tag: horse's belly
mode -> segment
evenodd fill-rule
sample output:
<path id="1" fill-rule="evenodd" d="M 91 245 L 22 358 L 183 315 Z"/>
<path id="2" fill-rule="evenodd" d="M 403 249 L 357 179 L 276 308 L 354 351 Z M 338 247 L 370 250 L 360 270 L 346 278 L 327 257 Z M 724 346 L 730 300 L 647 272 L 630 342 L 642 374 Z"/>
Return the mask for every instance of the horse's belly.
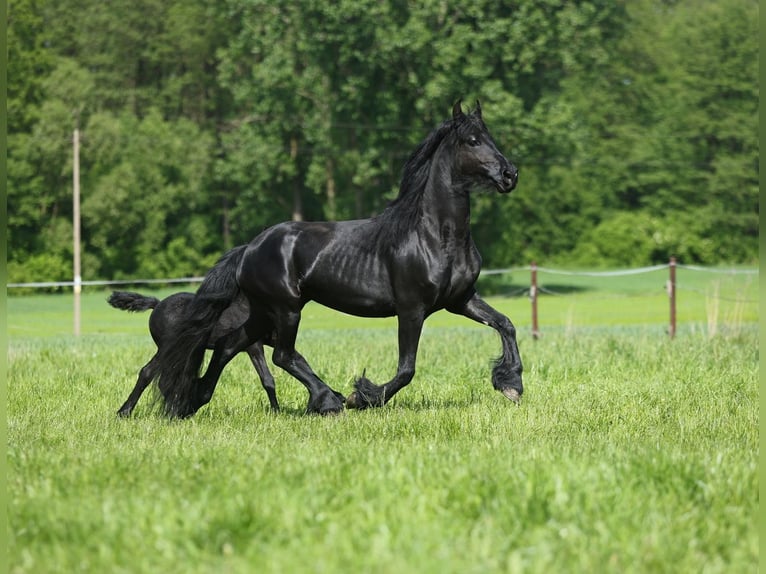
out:
<path id="1" fill-rule="evenodd" d="M 336 297 L 327 297 L 317 296 L 312 299 L 321 304 L 335 310 L 359 317 L 389 317 L 396 314 L 393 305 L 389 304 L 373 299 L 352 298 L 340 299 Z"/>
<path id="2" fill-rule="evenodd" d="M 358 316 L 369 317 L 387 317 L 395 314 L 395 307 L 390 284 L 381 278 L 372 276 L 362 277 L 346 276 L 345 281 L 337 281 L 341 275 L 333 280 L 322 281 L 314 278 L 300 286 L 303 296 L 333 309 Z"/>

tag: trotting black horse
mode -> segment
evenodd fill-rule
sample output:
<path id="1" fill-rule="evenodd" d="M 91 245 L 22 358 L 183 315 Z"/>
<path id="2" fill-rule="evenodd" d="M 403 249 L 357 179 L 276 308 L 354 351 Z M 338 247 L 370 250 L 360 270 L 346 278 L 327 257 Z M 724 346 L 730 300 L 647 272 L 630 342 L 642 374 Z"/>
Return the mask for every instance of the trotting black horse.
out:
<path id="1" fill-rule="evenodd" d="M 126 291 L 114 291 L 107 300 L 110 305 L 118 309 L 134 312 L 141 312 L 152 309 L 149 320 L 150 333 L 158 349 L 157 353 L 140 369 L 137 381 L 128 398 L 116 413 L 124 417 L 130 416 L 144 391 L 157 375 L 160 350 L 173 341 L 181 318 L 184 314 L 188 305 L 194 299 L 194 294 L 182 292 L 173 294 L 161 300 L 154 297 Z M 239 297 L 233 304 L 226 308 L 212 332 L 207 347 L 213 350 L 216 339 L 240 326 L 249 317 L 249 308 L 247 302 L 243 297 Z M 279 411 L 274 380 L 268 368 L 263 349 L 263 342 L 257 341 L 245 349 L 260 379 L 273 411 Z"/>
<path id="2" fill-rule="evenodd" d="M 302 382 L 309 392 L 308 413 L 337 413 L 344 409 L 344 397 L 321 380 L 294 346 L 303 307 L 311 299 L 339 311 L 365 317 L 397 316 L 399 350 L 398 371 L 389 382 L 378 386 L 362 376 L 345 402 L 347 408 L 381 407 L 412 380 L 415 373 L 416 355 L 424 319 L 443 308 L 489 326 L 499 332 L 503 350 L 492 371 L 492 385 L 515 403 L 522 397 L 522 366 L 512 322 L 481 299 L 474 288 L 482 263 L 470 231 L 470 190 L 484 186 L 505 195 L 516 187 L 519 172 L 498 150 L 482 118 L 480 105 L 472 113 L 464 114 L 458 101 L 453 107 L 452 117 L 433 130 L 411 155 L 404 167 L 398 197 L 379 215 L 370 219 L 335 222 L 287 222 L 275 225 L 255 237 L 244 251 L 229 252 L 208 272 L 177 331 L 177 339 L 160 349 L 159 384 L 169 416 L 189 417 L 210 400 L 223 367 L 240 351 L 274 332 L 273 362 Z M 249 303 L 249 317 L 240 327 L 218 340 L 205 375 L 198 376 L 206 345 L 223 311 L 243 293 Z"/>

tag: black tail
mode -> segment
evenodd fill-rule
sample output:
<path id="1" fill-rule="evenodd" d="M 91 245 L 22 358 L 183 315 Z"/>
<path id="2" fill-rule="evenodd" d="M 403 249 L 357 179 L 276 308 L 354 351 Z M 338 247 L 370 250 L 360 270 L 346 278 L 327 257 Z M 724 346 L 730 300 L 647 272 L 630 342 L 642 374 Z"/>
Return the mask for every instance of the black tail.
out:
<path id="1" fill-rule="evenodd" d="M 203 361 L 207 342 L 221 315 L 236 297 L 239 291 L 235 274 L 247 246 L 243 245 L 226 252 L 206 275 L 197 292 L 185 310 L 184 315 L 179 321 L 175 337 L 171 343 L 163 345 L 158 352 L 158 385 L 164 399 L 165 413 L 172 417 L 186 417 L 196 412 L 200 405 L 195 394 L 200 367 Z"/>
<path id="2" fill-rule="evenodd" d="M 110 305 L 118 309 L 134 312 L 140 312 L 155 308 L 160 301 L 157 297 L 145 296 L 134 292 L 120 291 L 114 291 L 107 300 Z"/>

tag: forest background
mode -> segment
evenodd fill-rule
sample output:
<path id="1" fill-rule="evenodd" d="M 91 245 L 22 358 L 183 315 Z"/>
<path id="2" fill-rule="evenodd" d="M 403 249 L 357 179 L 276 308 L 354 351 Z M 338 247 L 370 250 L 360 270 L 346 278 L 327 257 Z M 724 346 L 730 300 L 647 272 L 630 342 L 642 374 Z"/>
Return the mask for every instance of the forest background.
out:
<path id="1" fill-rule="evenodd" d="M 472 107 L 477 98 L 499 148 L 520 168 L 520 185 L 509 198 L 478 193 L 473 200 L 473 231 L 487 267 L 539 262 L 586 266 L 633 266 L 667 261 L 672 254 L 685 264 L 754 263 L 758 256 L 758 4 L 757 0 L 457 1 L 356 0 L 281 2 L 258 0 L 10 0 L 8 35 L 8 281 L 72 280 L 72 140 L 75 127 L 81 132 L 83 276 L 84 280 L 175 277 L 203 274 L 225 249 L 246 242 L 269 225 L 288 219 L 340 219 L 370 217 L 396 195 L 401 167 L 418 142 L 446 117 L 457 98 Z"/>

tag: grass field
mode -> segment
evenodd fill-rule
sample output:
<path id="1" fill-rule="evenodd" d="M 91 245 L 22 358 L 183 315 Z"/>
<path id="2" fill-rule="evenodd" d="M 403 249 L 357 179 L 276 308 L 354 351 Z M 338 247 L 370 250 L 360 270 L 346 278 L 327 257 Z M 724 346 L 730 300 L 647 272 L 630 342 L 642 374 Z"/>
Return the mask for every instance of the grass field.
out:
<path id="1" fill-rule="evenodd" d="M 519 408 L 491 389 L 489 364 L 500 348 L 493 331 L 444 313 L 431 317 L 423 334 L 416 379 L 385 408 L 326 418 L 303 415 L 307 396 L 302 386 L 275 368 L 282 413 L 274 415 L 246 357 L 237 357 L 225 372 L 212 402 L 189 421 L 168 421 L 152 409 L 147 395 L 131 419 L 119 420 L 113 415 L 133 386 L 138 369 L 153 353 L 144 315 L 131 315 L 107 307 L 103 291 L 83 296 L 83 336 L 72 339 L 70 296 L 11 297 L 8 301 L 8 511 L 10 572 L 400 572 L 755 572 L 758 567 L 758 390 L 757 277 L 689 277 L 685 298 L 679 297 L 679 334 L 673 342 L 666 337 L 667 303 L 662 276 L 622 279 L 606 288 L 587 278 L 545 281 L 556 294 L 540 299 L 542 339 L 535 341 L 529 335 L 529 301 L 496 295 L 491 302 L 515 319 L 525 370 L 525 396 Z M 298 345 L 319 374 L 341 392 L 350 392 L 353 378 L 365 369 L 372 381 L 388 380 L 397 365 L 394 321 L 365 321 L 309 306 Z"/>

